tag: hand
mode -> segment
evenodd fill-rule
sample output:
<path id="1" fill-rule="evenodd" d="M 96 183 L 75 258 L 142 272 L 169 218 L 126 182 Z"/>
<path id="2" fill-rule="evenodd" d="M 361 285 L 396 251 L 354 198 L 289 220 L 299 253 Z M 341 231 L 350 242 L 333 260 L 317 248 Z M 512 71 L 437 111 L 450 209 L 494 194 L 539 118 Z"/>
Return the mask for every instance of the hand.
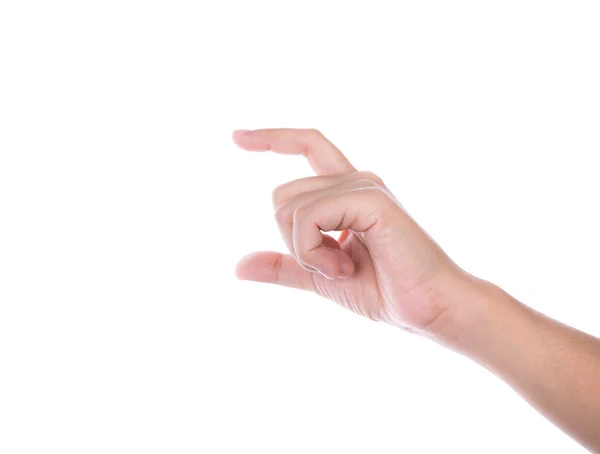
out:
<path id="1" fill-rule="evenodd" d="M 273 283 L 313 291 L 373 320 L 381 320 L 427 336 L 475 360 L 503 379 L 553 422 L 594 452 L 600 452 L 600 434 L 598 420 L 600 409 L 600 340 L 550 319 L 522 304 L 491 283 L 477 279 L 460 269 L 410 217 L 379 178 L 370 172 L 358 172 L 335 146 L 315 130 L 280 130 L 235 131 L 233 138 L 240 147 L 252 151 L 272 150 L 279 153 L 304 155 L 319 176 L 290 182 L 275 189 L 273 196 L 276 218 L 291 254 L 257 252 L 242 259 L 236 270 L 241 279 Z M 324 232 L 343 231 L 337 240 Z"/>
<path id="2" fill-rule="evenodd" d="M 275 216 L 290 253 L 285 255 L 277 252 L 257 252 L 246 257 L 237 265 L 236 274 L 241 279 L 278 284 L 312 291 L 373 320 L 381 320 L 409 330 L 438 335 L 454 322 L 456 306 L 451 295 L 463 273 L 407 213 L 380 179 L 374 173 L 357 171 L 337 148 L 316 130 L 269 129 L 234 132 L 233 139 L 241 148 L 251 151 L 272 151 L 285 154 L 304 155 L 318 176 L 293 181 L 276 188 L 273 193 Z M 337 240 L 322 232 L 343 231 Z"/>

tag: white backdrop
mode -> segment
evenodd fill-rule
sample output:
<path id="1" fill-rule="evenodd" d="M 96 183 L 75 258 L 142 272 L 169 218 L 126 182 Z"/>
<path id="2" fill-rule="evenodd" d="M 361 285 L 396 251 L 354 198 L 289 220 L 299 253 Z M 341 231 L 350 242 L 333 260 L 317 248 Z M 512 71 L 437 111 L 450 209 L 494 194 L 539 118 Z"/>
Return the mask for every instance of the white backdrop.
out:
<path id="1" fill-rule="evenodd" d="M 253 250 L 284 249 L 271 213 L 270 191 L 278 184 L 311 174 L 302 158 L 243 153 L 229 141 L 233 128 L 318 127 L 361 169 L 378 172 L 408 210 L 463 268 L 498 284 L 533 307 L 592 334 L 600 335 L 598 284 L 599 235 L 597 157 L 600 147 L 600 11 L 597 2 L 509 1 L 332 2 L 152 1 L 54 2 L 8 1 L 0 2 L 0 452 L 5 453 L 259 453 L 583 452 L 488 371 L 434 344 L 385 325 L 364 320 L 312 294 L 235 280 L 236 259 Z"/>

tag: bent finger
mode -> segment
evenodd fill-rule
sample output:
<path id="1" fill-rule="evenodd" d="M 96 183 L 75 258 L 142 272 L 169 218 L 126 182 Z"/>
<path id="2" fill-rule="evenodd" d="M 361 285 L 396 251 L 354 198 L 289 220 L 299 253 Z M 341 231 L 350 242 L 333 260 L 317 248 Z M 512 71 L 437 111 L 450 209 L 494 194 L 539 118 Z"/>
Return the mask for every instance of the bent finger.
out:
<path id="1" fill-rule="evenodd" d="M 380 187 L 373 186 L 357 189 L 353 189 L 342 194 L 337 194 L 323 197 L 299 208 L 294 212 L 293 229 L 293 241 L 296 257 L 305 265 L 319 270 L 323 275 L 336 277 L 342 275 L 350 276 L 354 269 L 354 264 L 348 255 L 341 251 L 334 251 L 323 246 L 323 232 L 342 230 L 346 229 L 362 233 L 367 232 L 378 223 L 394 202 L 389 193 Z"/>

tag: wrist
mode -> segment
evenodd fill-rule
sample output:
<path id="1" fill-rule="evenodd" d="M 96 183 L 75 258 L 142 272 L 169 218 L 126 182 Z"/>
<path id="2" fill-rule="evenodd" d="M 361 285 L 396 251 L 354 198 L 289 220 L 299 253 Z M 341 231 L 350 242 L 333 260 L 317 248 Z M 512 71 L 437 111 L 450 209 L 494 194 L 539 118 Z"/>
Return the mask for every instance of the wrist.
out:
<path id="1" fill-rule="evenodd" d="M 521 327 L 527 321 L 529 312 L 526 307 L 495 285 L 489 282 L 475 277 L 463 271 L 459 270 L 452 278 L 450 288 L 445 304 L 446 310 L 443 317 L 439 321 L 438 329 L 432 331 L 429 337 L 441 344 L 479 362 L 484 363 L 493 352 L 498 340 L 506 336 L 506 332 L 513 332 Z"/>

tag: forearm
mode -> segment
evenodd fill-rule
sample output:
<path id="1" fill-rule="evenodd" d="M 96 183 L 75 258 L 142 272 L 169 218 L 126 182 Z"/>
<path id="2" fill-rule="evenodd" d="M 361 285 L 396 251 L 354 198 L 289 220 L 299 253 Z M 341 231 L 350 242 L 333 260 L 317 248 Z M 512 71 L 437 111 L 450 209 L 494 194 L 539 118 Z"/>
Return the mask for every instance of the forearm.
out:
<path id="1" fill-rule="evenodd" d="M 444 341 L 452 348 L 480 363 L 509 384 L 533 406 L 550 420 L 589 449 L 600 452 L 600 340 L 551 319 L 522 304 L 494 285 L 480 281 L 473 281 L 467 285 L 462 285 L 463 308 L 468 309 L 459 313 L 461 329 Z"/>

